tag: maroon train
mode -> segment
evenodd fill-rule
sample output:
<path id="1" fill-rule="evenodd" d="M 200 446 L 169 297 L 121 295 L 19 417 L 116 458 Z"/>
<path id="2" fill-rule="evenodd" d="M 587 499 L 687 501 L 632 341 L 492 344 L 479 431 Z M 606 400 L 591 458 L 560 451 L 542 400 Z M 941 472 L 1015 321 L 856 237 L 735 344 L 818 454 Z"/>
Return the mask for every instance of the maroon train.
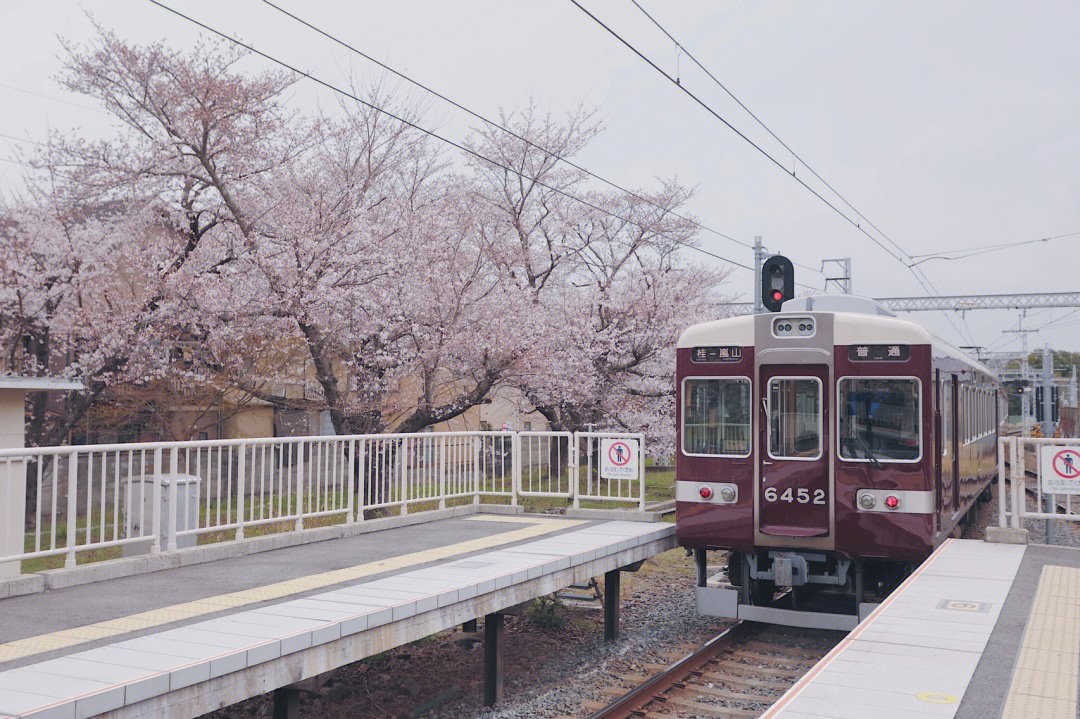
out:
<path id="1" fill-rule="evenodd" d="M 742 316 L 691 326 L 681 335 L 677 352 L 677 531 L 680 544 L 696 552 L 699 570 L 699 608 L 709 614 L 752 617 L 744 607 L 779 603 L 778 588 L 788 597 L 830 596 L 846 615 L 890 591 L 904 575 L 958 528 L 997 475 L 998 392 L 995 374 L 916 323 L 896 318 L 872 300 L 846 295 L 824 295 L 789 300 L 779 313 Z M 704 601 L 706 551 L 728 550 L 728 594 Z"/>

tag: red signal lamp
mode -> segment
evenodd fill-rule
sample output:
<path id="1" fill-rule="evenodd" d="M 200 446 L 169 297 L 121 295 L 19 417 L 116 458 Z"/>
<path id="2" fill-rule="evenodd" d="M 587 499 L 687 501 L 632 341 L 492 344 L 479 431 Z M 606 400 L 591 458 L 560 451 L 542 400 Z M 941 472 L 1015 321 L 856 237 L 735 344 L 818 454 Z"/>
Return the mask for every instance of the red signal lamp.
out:
<path id="1" fill-rule="evenodd" d="M 774 290 L 772 293 L 773 301 L 779 302 L 783 299 L 783 295 L 782 291 L 778 290 Z"/>
<path id="2" fill-rule="evenodd" d="M 895 509 L 899 507 L 900 501 L 898 497 L 894 495 L 888 495 L 884 501 L 884 504 L 890 509 Z"/>
<path id="3" fill-rule="evenodd" d="M 711 489 L 706 486 L 704 486 L 699 489 L 699 494 L 701 498 L 706 500 L 710 499 L 713 493 Z"/>

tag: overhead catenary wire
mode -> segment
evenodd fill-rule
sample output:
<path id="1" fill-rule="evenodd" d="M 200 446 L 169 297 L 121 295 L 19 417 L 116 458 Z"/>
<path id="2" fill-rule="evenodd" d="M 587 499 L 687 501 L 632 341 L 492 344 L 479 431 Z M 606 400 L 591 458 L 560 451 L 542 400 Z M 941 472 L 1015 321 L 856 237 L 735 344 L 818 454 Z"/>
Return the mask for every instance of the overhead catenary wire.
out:
<path id="1" fill-rule="evenodd" d="M 1053 236 L 970 248 L 947 250 L 929 253 L 911 255 L 912 259 L 921 258 L 915 265 L 935 259 L 950 260 L 956 260 L 1038 243 L 1046 243 L 1054 240 L 1080 236 L 1080 231 Z"/>
<path id="2" fill-rule="evenodd" d="M 544 182 L 489 158 L 468 147 L 413 122 L 299 68 L 258 49 L 251 45 L 183 13 L 157 0 L 146 1 L 179 17 L 213 34 L 334 92 L 359 103 L 404 125 L 429 136 L 479 160 L 492 166 L 536 183 L 537 185 L 557 194 L 626 223 L 644 229 L 648 229 L 643 225 Z M 659 236 L 712 257 L 748 270 L 754 270 L 751 266 L 735 261 L 676 238 L 657 232 Z"/>
<path id="3" fill-rule="evenodd" d="M 110 115 L 109 112 L 100 108 L 95 108 L 73 102 L 60 98 L 28 90 L 4 83 L 0 83 L 0 88 L 3 88 L 33 96 L 76 107 L 101 114 Z"/>
<path id="4" fill-rule="evenodd" d="M 858 218 L 865 221 L 886 241 L 898 250 L 899 256 L 879 239 L 862 227 L 861 222 L 851 217 L 798 176 L 794 170 L 789 171 L 787 167 L 761 146 L 737 128 L 682 83 L 680 78 L 674 78 L 640 50 L 583 6 L 578 0 L 569 0 L 572 4 L 672 84 L 752 147 L 819 200 L 893 258 L 908 268 L 921 287 L 931 296 L 941 294 L 925 274 L 911 263 L 910 254 L 867 219 L 825 181 L 821 180 L 844 204 L 851 208 Z M 948 320 L 959 333 L 963 333 L 950 315 L 946 314 Z M 969 339 L 973 340 L 965 318 L 964 322 Z M 665 30 L 665 34 L 675 43 L 674 38 Z M 680 43 L 683 52 L 689 54 Z M 654 24 L 660 25 L 650 17 Z"/>
<path id="5" fill-rule="evenodd" d="M 546 154 L 550 157 L 637 200 L 663 210 L 675 217 L 691 224 L 703 231 L 738 244 L 752 250 L 754 245 L 712 228 L 698 221 L 662 206 L 658 203 L 598 174 L 551 150 L 536 143 L 512 129 L 473 110 L 459 102 L 362 51 L 351 44 L 307 21 L 270 0 L 261 0 L 264 4 L 318 34 L 356 54 L 386 71 L 458 109 L 476 119 L 511 136 L 521 142 Z M 821 275 L 822 270 L 797 262 L 793 264 Z"/>

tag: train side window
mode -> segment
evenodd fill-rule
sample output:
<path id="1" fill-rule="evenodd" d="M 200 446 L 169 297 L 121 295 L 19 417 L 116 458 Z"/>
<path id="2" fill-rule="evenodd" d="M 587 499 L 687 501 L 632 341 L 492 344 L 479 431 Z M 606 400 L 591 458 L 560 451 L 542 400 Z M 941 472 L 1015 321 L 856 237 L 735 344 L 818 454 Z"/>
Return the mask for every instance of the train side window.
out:
<path id="1" fill-rule="evenodd" d="M 942 380 L 942 456 L 946 458 L 949 454 L 949 447 L 953 438 L 953 399 L 952 395 L 953 391 L 951 380 Z"/>
<path id="2" fill-rule="evenodd" d="M 749 457 L 751 448 L 751 383 L 748 377 L 733 378 L 686 378 L 683 383 L 682 448 L 684 455 Z"/>
<path id="3" fill-rule="evenodd" d="M 821 404 L 822 386 L 818 378 L 794 377 L 772 377 L 768 386 L 769 434 L 767 447 L 769 456 L 776 459 L 789 459 L 812 460 L 820 458 L 822 454 L 821 442 L 822 424 Z"/>
<path id="4" fill-rule="evenodd" d="M 849 461 L 914 462 L 921 458 L 920 384 L 917 378 L 842 378 L 838 383 L 838 450 L 841 458 Z"/>
<path id="5" fill-rule="evenodd" d="M 970 433 L 969 429 L 970 419 L 970 415 L 969 388 L 965 385 L 961 385 L 960 400 L 958 404 L 958 409 L 961 425 L 960 440 L 962 444 L 966 445 L 970 440 Z"/>

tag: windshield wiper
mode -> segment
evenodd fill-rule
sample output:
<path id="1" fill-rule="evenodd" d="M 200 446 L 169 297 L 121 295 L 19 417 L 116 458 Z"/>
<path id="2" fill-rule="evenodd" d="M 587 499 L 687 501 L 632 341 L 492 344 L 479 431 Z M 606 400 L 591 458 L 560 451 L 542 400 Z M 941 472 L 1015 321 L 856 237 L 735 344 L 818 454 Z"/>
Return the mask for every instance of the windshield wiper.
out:
<path id="1" fill-rule="evenodd" d="M 880 469 L 882 466 L 868 445 L 860 435 L 856 434 L 854 439 L 876 468 Z"/>

